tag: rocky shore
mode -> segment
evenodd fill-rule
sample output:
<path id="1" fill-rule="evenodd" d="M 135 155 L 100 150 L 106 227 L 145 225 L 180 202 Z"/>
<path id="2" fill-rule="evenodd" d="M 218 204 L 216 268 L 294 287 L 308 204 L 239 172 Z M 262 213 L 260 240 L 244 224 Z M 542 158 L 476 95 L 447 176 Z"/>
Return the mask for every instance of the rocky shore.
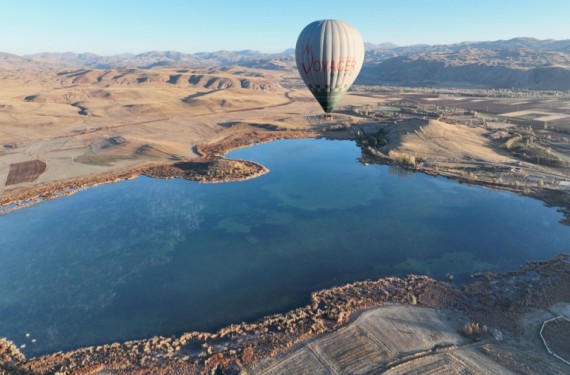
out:
<path id="1" fill-rule="evenodd" d="M 204 183 L 213 183 L 245 180 L 257 177 L 268 172 L 268 169 L 261 165 L 250 161 L 238 160 L 231 160 L 219 157 L 214 158 L 192 160 L 159 165 L 151 166 L 142 171 L 142 175 L 155 178 L 181 178 Z"/>
<path id="2" fill-rule="evenodd" d="M 349 322 L 358 312 L 390 303 L 418 305 L 444 310 L 451 309 L 464 311 L 472 322 L 490 327 L 494 331 L 506 335 L 515 336 L 520 334 L 519 318 L 534 309 L 545 308 L 557 302 L 570 300 L 570 263 L 568 254 L 562 254 L 548 261 L 530 261 L 515 272 L 474 274 L 471 281 L 463 285 L 454 285 L 424 276 L 411 275 L 405 278 L 388 277 L 374 281 L 358 282 L 312 293 L 311 304 L 286 313 L 269 316 L 256 322 L 231 325 L 214 333 L 202 332 L 186 333 L 176 337 L 157 337 L 82 349 L 64 353 L 57 353 L 27 360 L 12 343 L 0 339 L 0 372 L 28 374 L 44 374 L 59 373 L 89 374 L 101 371 L 114 371 L 126 374 L 169 373 L 221 373 L 234 374 L 261 359 L 279 354 L 317 335 L 335 330 Z"/>

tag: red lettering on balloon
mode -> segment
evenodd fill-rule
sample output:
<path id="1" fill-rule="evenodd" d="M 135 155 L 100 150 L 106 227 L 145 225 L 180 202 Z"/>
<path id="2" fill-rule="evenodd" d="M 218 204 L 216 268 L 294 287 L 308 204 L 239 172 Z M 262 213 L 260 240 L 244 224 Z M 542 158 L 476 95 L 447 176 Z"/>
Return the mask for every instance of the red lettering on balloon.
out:
<path id="1" fill-rule="evenodd" d="M 308 66 L 303 63 L 300 64 L 304 74 L 308 76 L 312 71 L 317 72 L 322 72 L 320 71 L 337 73 L 342 72 L 347 73 L 355 71 L 357 63 L 355 59 L 332 61 L 324 60 L 315 60 L 311 58 L 311 60 Z"/>
<path id="2" fill-rule="evenodd" d="M 310 55 L 310 62 L 308 66 L 301 62 L 301 67 L 305 75 L 308 76 L 312 71 L 317 72 L 332 72 L 337 73 L 342 72 L 346 73 L 355 71 L 356 67 L 356 60 L 351 58 L 336 61 L 334 60 L 329 61 L 327 60 L 315 60 L 313 56 L 313 51 L 312 47 L 308 43 L 302 50 L 302 54 L 306 54 Z"/>
<path id="3" fill-rule="evenodd" d="M 352 60 L 351 63 L 350 71 L 354 71 L 356 66 L 356 61 L 354 60 Z"/>
<path id="4" fill-rule="evenodd" d="M 313 71 L 317 72 L 321 71 L 321 62 L 317 60 L 316 60 L 312 62 L 311 67 Z"/>

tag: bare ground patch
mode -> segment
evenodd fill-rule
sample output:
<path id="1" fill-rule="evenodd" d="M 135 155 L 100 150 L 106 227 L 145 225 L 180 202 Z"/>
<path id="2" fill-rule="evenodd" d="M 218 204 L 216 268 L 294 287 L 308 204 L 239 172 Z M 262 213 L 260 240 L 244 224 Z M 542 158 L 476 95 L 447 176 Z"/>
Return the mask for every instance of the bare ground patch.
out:
<path id="1" fill-rule="evenodd" d="M 46 168 L 46 163 L 40 160 L 34 160 L 30 161 L 22 162 L 10 164 L 10 168 L 5 185 L 7 186 L 27 182 L 34 182 L 41 174 L 45 172 Z"/>

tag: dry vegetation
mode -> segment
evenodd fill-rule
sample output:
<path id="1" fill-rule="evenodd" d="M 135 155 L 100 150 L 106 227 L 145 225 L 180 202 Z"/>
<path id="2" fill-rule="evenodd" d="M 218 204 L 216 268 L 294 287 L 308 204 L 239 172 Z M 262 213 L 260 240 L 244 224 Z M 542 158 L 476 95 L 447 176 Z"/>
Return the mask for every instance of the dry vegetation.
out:
<path id="1" fill-rule="evenodd" d="M 409 155 L 406 159 L 416 155 L 432 162 L 441 164 L 447 162 L 471 160 L 495 163 L 506 163 L 515 161 L 505 153 L 501 153 L 492 147 L 489 140 L 483 135 L 487 132 L 481 128 L 475 128 L 464 125 L 452 125 L 441 121 L 415 119 L 397 123 L 389 128 L 390 145 L 379 150 L 385 151 L 397 149 L 400 153 L 405 153 Z"/>
<path id="2" fill-rule="evenodd" d="M 463 332 L 466 336 L 473 337 L 477 337 L 488 334 L 489 330 L 487 326 L 486 325 L 475 322 L 471 322 L 466 324 L 463 328 Z"/>
<path id="3" fill-rule="evenodd" d="M 564 373 L 566 365 L 549 356 L 541 346 L 537 327 L 554 314 L 570 314 L 568 306 L 569 290 L 558 286 L 568 284 L 570 263 L 566 254 L 547 261 L 529 262 L 519 271 L 500 274 L 479 274 L 460 289 L 424 276 L 392 277 L 371 281 L 358 282 L 312 293 L 310 304 L 285 313 L 268 316 L 256 322 L 228 326 L 214 333 L 190 332 L 171 337 L 159 337 L 80 349 L 26 360 L 12 343 L 0 339 L 0 370 L 16 373 L 43 374 L 60 372 L 86 374 L 116 371 L 127 374 L 158 373 L 205 373 L 236 374 L 244 370 L 248 373 L 327 373 L 326 368 L 334 368 L 336 373 L 354 373 L 361 369 L 375 372 L 390 371 L 397 373 L 424 372 L 444 359 L 445 367 L 437 366 L 441 373 L 451 374 L 467 368 L 476 373 L 497 373 L 496 369 L 509 373 Z M 530 319 L 527 314 L 539 311 L 541 319 Z M 563 341 L 557 350 L 568 350 Z M 352 321 L 351 317 L 357 317 L 356 322 L 338 330 Z M 353 313 L 369 310 L 359 317 Z M 329 331 L 331 335 L 318 336 Z M 470 337 L 461 337 L 461 331 Z"/>

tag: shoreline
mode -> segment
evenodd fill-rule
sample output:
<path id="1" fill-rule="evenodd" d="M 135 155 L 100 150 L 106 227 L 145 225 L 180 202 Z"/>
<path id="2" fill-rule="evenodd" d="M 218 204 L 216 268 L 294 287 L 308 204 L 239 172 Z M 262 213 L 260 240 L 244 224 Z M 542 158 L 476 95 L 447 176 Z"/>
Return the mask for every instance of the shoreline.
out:
<path id="1" fill-rule="evenodd" d="M 267 316 L 252 323 L 233 324 L 214 332 L 190 332 L 177 336 L 152 338 L 78 349 L 65 353 L 60 352 L 25 360 L 18 349 L 0 340 L 0 353 L 9 353 L 9 360 L 0 360 L 0 367 L 12 371 L 92 373 L 104 369 L 112 369 L 124 373 L 145 373 L 149 371 L 184 371 L 198 373 L 219 369 L 225 373 L 236 373 L 266 358 L 271 358 L 324 333 L 336 331 L 364 311 L 390 304 L 418 305 L 444 311 L 451 309 L 464 311 L 473 320 L 514 335 L 521 334 L 514 318 L 534 307 L 544 307 L 554 301 L 570 300 L 569 292 L 551 290 L 552 280 L 570 276 L 570 264 L 566 253 L 548 261 L 530 262 L 519 271 L 500 274 L 486 273 L 472 275 L 472 281 L 461 287 L 424 276 L 412 275 L 405 278 L 388 277 L 374 281 L 357 282 L 311 293 L 311 304 L 285 313 Z M 256 132 L 256 138 L 250 134 L 235 134 L 197 148 L 200 153 L 199 158 L 167 163 L 144 163 L 112 172 L 57 181 L 17 191 L 12 197 L 13 202 L 23 202 L 16 209 L 26 207 L 26 198 L 32 204 L 73 194 L 89 187 L 132 179 L 142 175 L 154 178 L 180 178 L 207 183 L 245 180 L 265 174 L 269 170 L 262 165 L 249 161 L 227 159 L 219 155 L 235 149 L 273 140 L 318 137 L 334 139 L 356 139 L 348 132 L 321 133 L 313 132 Z M 469 181 L 419 169 L 409 169 L 414 172 L 419 172 L 451 178 L 463 183 L 475 184 L 534 197 L 540 194 L 540 189 L 523 191 L 485 184 L 483 180 Z M 513 279 L 517 284 L 517 291 L 500 305 L 489 304 L 507 288 L 513 290 Z M 397 165 L 391 160 L 374 160 L 363 152 L 362 163 L 379 163 Z M 545 203 L 556 202 L 555 195 L 549 191 L 541 197 Z M 541 274 L 538 279 L 529 277 L 533 273 Z M 0 202 L 6 206 L 7 197 L 3 196 Z"/>
<path id="2" fill-rule="evenodd" d="M 53 181 L 32 186 L 18 187 L 4 192 L 0 198 L 0 215 L 28 207 L 46 200 L 65 197 L 95 186 L 129 180 L 142 176 L 165 179 L 172 178 L 181 178 L 202 183 L 217 183 L 243 181 L 258 177 L 270 171 L 264 166 L 255 162 L 244 160 L 228 159 L 222 156 L 231 151 L 241 148 L 282 139 L 299 139 L 319 136 L 317 132 L 303 131 L 272 132 L 264 131 L 255 131 L 251 133 L 230 135 L 216 142 L 203 144 L 196 147 L 199 157 L 169 162 L 145 162 L 113 171 L 79 177 Z"/>
<path id="3" fill-rule="evenodd" d="M 391 303 L 429 307 L 443 311 L 450 309 L 465 311 L 474 321 L 483 323 L 512 335 L 521 334 L 515 318 L 532 308 L 544 307 L 556 301 L 569 301 L 568 291 L 558 291 L 552 288 L 553 279 L 570 278 L 570 264 L 566 253 L 548 261 L 530 262 L 519 271 L 498 274 L 486 273 L 472 275 L 472 282 L 462 286 L 456 286 L 424 276 L 412 275 L 405 278 L 388 277 L 374 281 L 362 281 L 311 293 L 311 304 L 285 313 L 268 316 L 251 323 L 234 324 L 214 332 L 191 332 L 167 338 L 158 336 L 152 338 L 78 349 L 65 353 L 60 352 L 25 360 L 18 349 L 0 340 L 0 369 L 46 373 L 59 372 L 88 373 L 105 369 L 112 369 L 127 373 L 144 373 L 148 370 L 159 371 L 184 371 L 198 373 L 219 369 L 225 373 L 235 373 L 265 358 L 274 357 L 310 339 L 344 326 L 361 312 Z M 154 178 L 180 178 L 207 183 L 238 181 L 257 177 L 268 172 L 267 168 L 255 162 L 229 159 L 221 156 L 234 149 L 281 139 L 295 139 L 313 137 L 354 140 L 355 136 L 349 132 L 328 132 L 286 131 L 256 131 L 244 134 L 231 134 L 219 140 L 198 146 L 199 158 L 164 163 L 149 162 L 107 173 L 57 181 L 22 189 L 15 190 L 11 196 L 3 196 L 0 201 L 3 207 L 10 203 L 17 204 L 15 210 L 46 200 L 70 195 L 93 186 L 133 179 L 142 175 Z M 475 184 L 533 197 L 555 206 L 558 198 L 567 204 L 561 208 L 567 215 L 570 204 L 566 193 L 548 189 L 525 190 L 485 183 L 481 180 L 474 181 L 418 168 L 410 168 L 411 171 L 449 178 L 465 183 Z M 363 151 L 362 163 L 379 163 L 400 166 L 391 159 L 372 158 Z M 502 294 L 505 288 L 516 291 L 506 299 Z M 488 302 L 497 300 L 499 295 L 501 304 Z M 538 279 L 530 274 L 540 274 Z"/>
<path id="4" fill-rule="evenodd" d="M 457 182 L 461 184 L 465 184 L 483 187 L 495 190 L 505 191 L 532 198 L 542 201 L 548 207 L 555 208 L 564 215 L 560 223 L 570 225 L 570 193 L 563 190 L 544 187 L 540 188 L 536 187 L 516 187 L 498 183 L 489 180 L 477 179 L 471 179 L 456 173 L 445 173 L 421 166 L 412 168 L 408 166 L 400 164 L 391 159 L 386 159 L 371 155 L 365 155 L 361 161 L 366 164 L 373 164 L 392 165 L 409 171 L 413 173 L 423 173 L 435 177 L 443 177 Z"/>
<path id="5" fill-rule="evenodd" d="M 172 178 L 181 178 L 202 183 L 217 183 L 243 181 L 258 177 L 269 172 L 266 167 L 256 162 L 245 160 L 227 159 L 224 155 L 234 150 L 277 140 L 288 139 L 319 138 L 357 141 L 358 137 L 349 130 L 326 130 L 321 132 L 301 130 L 278 131 L 256 130 L 244 133 L 232 133 L 222 138 L 196 146 L 197 158 L 178 160 L 171 162 L 145 162 L 113 171 L 79 177 L 53 181 L 31 186 L 19 187 L 5 191 L 0 198 L 0 214 L 4 214 L 48 200 L 69 196 L 91 187 L 133 179 L 142 176 L 165 179 Z M 440 176 L 463 183 L 511 192 L 543 201 L 547 207 L 556 207 L 564 216 L 562 223 L 570 226 L 570 195 L 567 191 L 545 187 L 532 187 L 520 185 L 511 185 L 496 182 L 492 172 L 471 179 L 462 168 L 450 171 L 426 166 L 422 164 L 411 167 L 386 155 L 366 147 L 361 147 L 362 157 L 358 160 L 364 164 L 376 164 L 391 165 L 415 173 L 424 173 L 431 176 Z"/>
<path id="6" fill-rule="evenodd" d="M 137 373 L 181 371 L 188 373 L 209 373 L 214 370 L 233 374 L 248 368 L 264 359 L 273 358 L 286 352 L 300 344 L 326 333 L 333 332 L 353 321 L 361 312 L 391 304 L 428 307 L 441 311 L 461 311 L 468 317 L 470 322 L 486 325 L 490 331 L 507 339 L 518 339 L 524 333 L 519 322 L 522 316 L 538 309 L 544 309 L 556 303 L 570 301 L 570 290 L 556 286 L 570 283 L 570 254 L 561 254 L 551 259 L 543 261 L 529 261 L 518 271 L 495 273 L 488 272 L 473 274 L 471 282 L 461 285 L 454 285 L 425 276 L 411 275 L 404 278 L 388 277 L 372 281 L 356 282 L 311 293 L 311 304 L 285 313 L 267 316 L 252 323 L 233 324 L 214 332 L 190 332 L 177 336 L 152 338 L 78 349 L 65 353 L 60 352 L 26 360 L 16 347 L 8 341 L 0 340 L 0 370 L 15 372 L 48 373 L 60 372 L 91 373 L 106 370 L 115 370 L 121 373 Z"/>

